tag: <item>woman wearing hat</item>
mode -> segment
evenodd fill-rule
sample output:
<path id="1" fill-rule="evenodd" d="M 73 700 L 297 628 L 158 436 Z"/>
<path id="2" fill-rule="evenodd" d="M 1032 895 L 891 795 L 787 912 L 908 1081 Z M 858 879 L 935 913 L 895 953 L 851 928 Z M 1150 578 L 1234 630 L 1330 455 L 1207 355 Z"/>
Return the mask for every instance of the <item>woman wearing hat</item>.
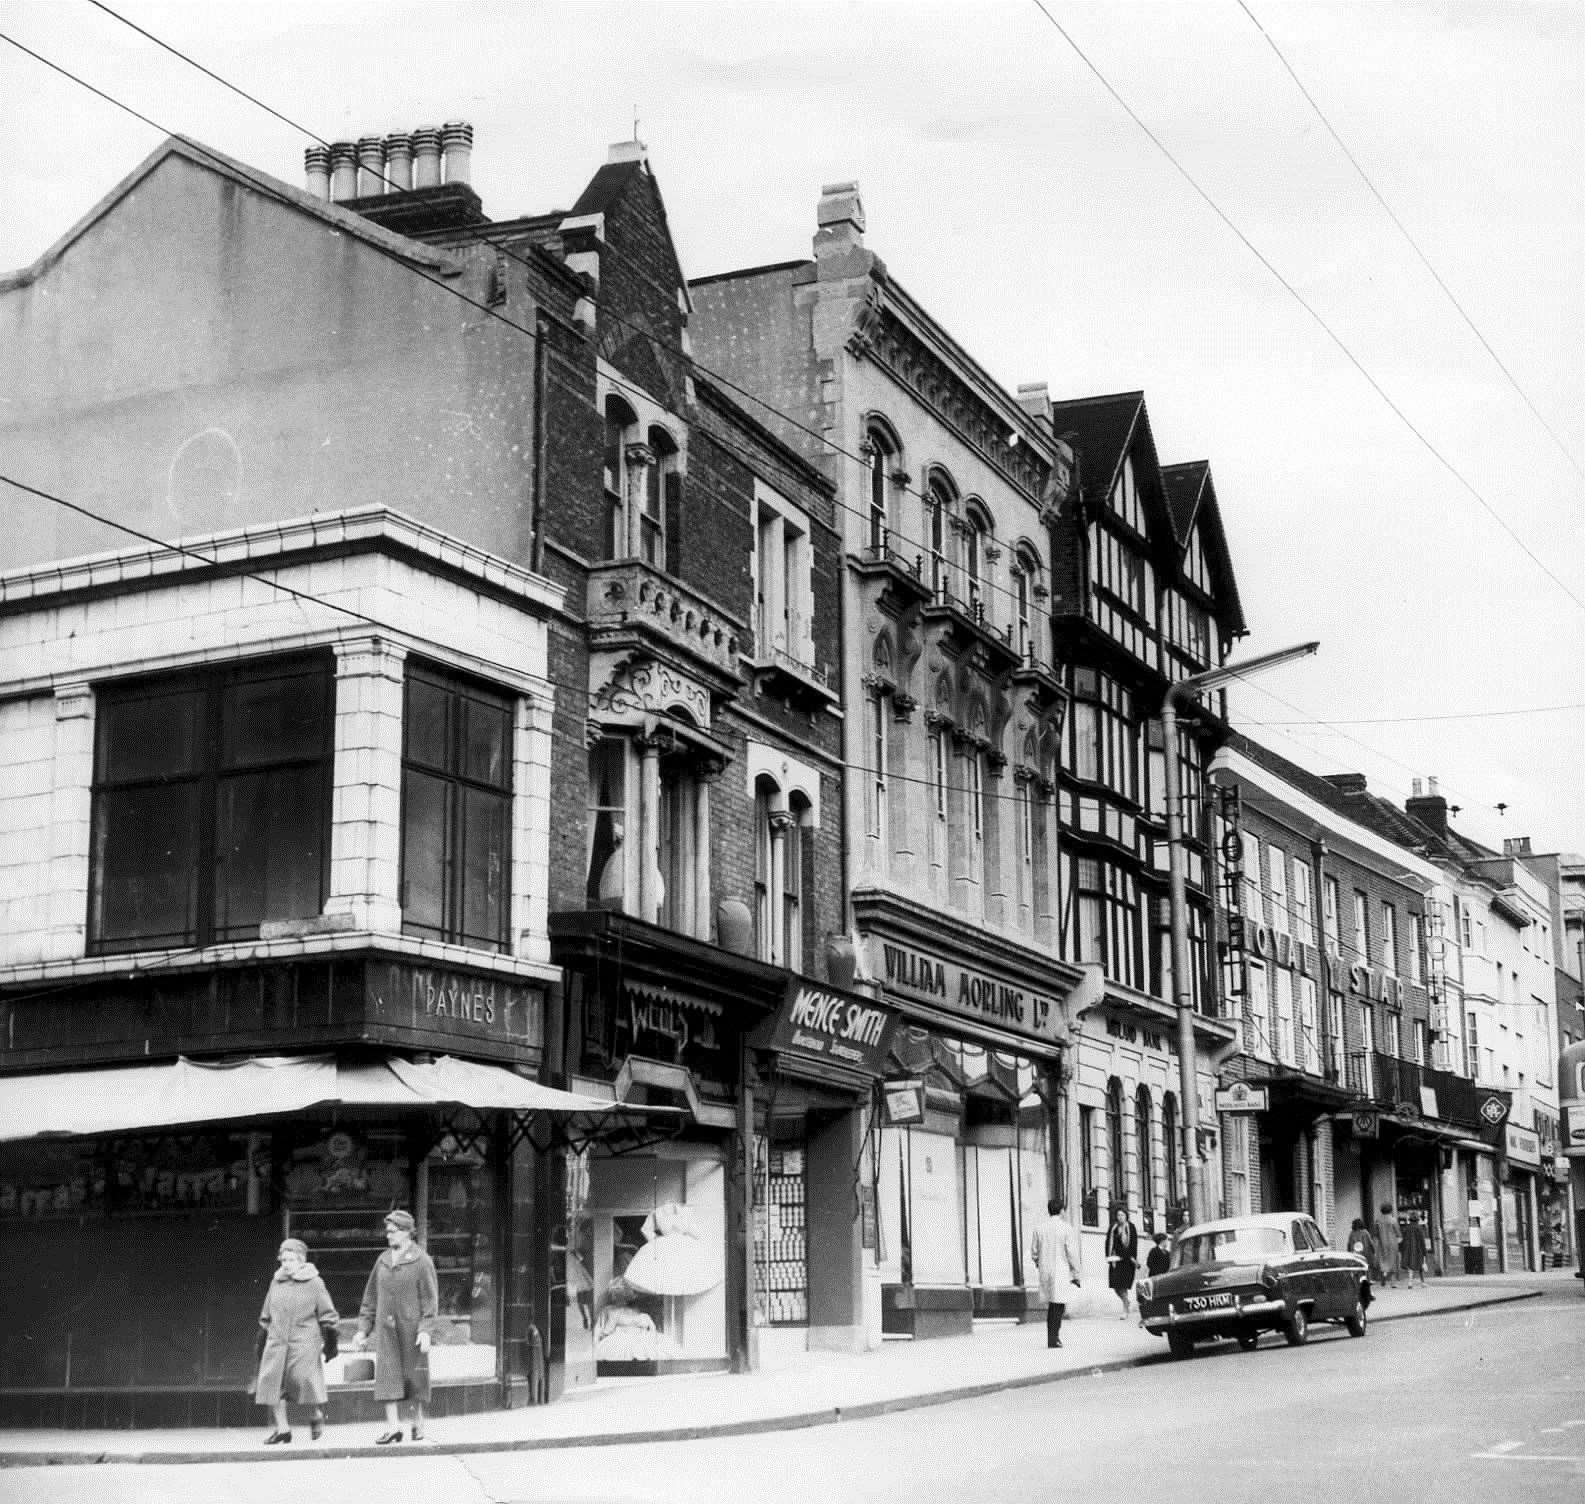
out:
<path id="1" fill-rule="evenodd" d="M 428 1355 L 438 1312 L 438 1281 L 432 1260 L 415 1241 L 415 1220 L 406 1210 L 394 1210 L 385 1217 L 386 1250 L 376 1261 L 363 1295 L 354 1347 L 364 1347 L 372 1330 L 375 1334 L 375 1400 L 384 1402 L 388 1429 L 375 1443 L 382 1445 L 402 1442 L 400 1407 L 403 1401 L 413 1402 L 414 1416 L 411 1432 L 414 1441 L 423 1439 L 423 1408 L 430 1396 Z"/>
<path id="2" fill-rule="evenodd" d="M 309 1429 L 314 1440 L 322 1436 L 326 1392 L 322 1360 L 335 1353 L 338 1316 L 322 1279 L 308 1257 L 308 1249 L 300 1239 L 288 1238 L 278 1247 L 279 1266 L 270 1282 L 260 1316 L 260 1361 L 254 1390 L 258 1403 L 272 1407 L 274 1428 L 264 1444 L 291 1444 L 287 1410 L 288 1402 L 313 1406 Z"/>

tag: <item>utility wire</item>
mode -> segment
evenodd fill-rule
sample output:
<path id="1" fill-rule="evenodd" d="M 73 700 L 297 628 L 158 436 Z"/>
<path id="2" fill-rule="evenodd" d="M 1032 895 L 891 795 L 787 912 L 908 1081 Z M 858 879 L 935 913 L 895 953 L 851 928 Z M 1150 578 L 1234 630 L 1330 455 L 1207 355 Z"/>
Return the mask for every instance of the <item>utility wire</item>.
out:
<path id="1" fill-rule="evenodd" d="M 1578 475 L 1585 480 L 1585 471 L 1562 439 L 1543 415 L 1476 324 L 1405 225 L 1385 199 L 1297 73 L 1271 34 L 1243 0 L 1238 0 L 1239 6 L 1266 41 L 1281 64 L 1367 189 L 1387 215 L 1469 329 Z"/>
<path id="2" fill-rule="evenodd" d="M 648 340 L 653 346 L 686 362 L 693 371 L 818 443 L 830 453 L 868 469 L 868 459 L 845 448 L 825 434 L 779 408 L 726 375 L 701 363 L 679 344 L 602 304 L 599 315 Z M 333 143 L 306 125 L 296 121 L 99 0 L 88 2 L 199 72 L 316 143 L 329 148 Z M 533 265 L 508 243 L 492 237 L 485 227 L 469 227 L 468 235 L 528 269 Z M 608 244 L 601 255 L 611 255 L 667 296 L 676 291 L 657 284 L 647 268 Z M 918 558 L 932 551 L 925 538 L 911 538 L 904 527 L 888 528 L 888 534 L 913 547 Z M 1000 595 L 1017 606 L 1016 591 L 997 582 L 983 579 L 977 585 L 985 595 Z M 389 194 L 411 197 L 414 191 L 391 182 L 381 171 L 373 174 Z M 935 500 L 909 483 L 897 487 L 903 495 L 914 495 L 928 507 Z M 867 522 L 868 513 L 834 496 L 835 507 Z M 613 382 L 633 395 L 653 400 L 652 394 Z M 168 134 L 176 134 L 138 114 L 139 119 Z M 121 102 L 96 89 L 101 97 L 118 106 Z M 50 63 L 78 83 L 73 74 Z M 947 561 L 948 569 L 962 568 Z"/>
<path id="3" fill-rule="evenodd" d="M 717 382 L 748 399 L 775 417 L 792 425 L 816 440 L 834 453 L 844 457 L 867 468 L 867 462 L 864 457 L 844 449 L 816 430 L 783 413 L 772 405 L 718 373 L 692 359 L 680 346 L 671 344 L 635 322 L 623 318 L 612 310 L 602 307 L 601 316 L 606 317 L 646 337 L 659 347 L 667 349 L 689 362 L 691 368 L 708 379 Z M 536 332 L 517 322 L 495 308 L 472 297 L 448 281 L 425 271 L 393 250 L 376 245 L 377 250 L 397 265 L 459 299 L 475 310 L 502 323 L 507 327 L 530 338 L 538 338 Z M 120 15 L 100 0 L 89 0 L 98 8 L 120 20 L 137 32 L 229 89 L 243 97 L 300 132 L 323 144 L 323 138 L 224 79 L 214 72 Z M 0 32 L 0 39 L 9 43 L 25 54 L 94 94 L 101 99 L 166 136 L 180 135 L 116 97 L 88 82 L 66 68 L 26 46 L 4 32 Z M 294 208 L 298 207 L 295 201 L 280 193 L 273 183 L 247 168 L 245 164 L 234 163 L 220 156 L 192 138 L 182 137 L 190 146 L 207 156 L 217 165 L 228 171 L 235 171 L 240 167 L 247 180 L 259 191 L 274 200 Z M 618 378 L 612 378 L 612 384 L 631 395 L 653 400 L 651 394 Z M 515 254 L 510 247 L 503 246 L 485 236 L 480 236 L 486 243 L 527 267 L 532 265 L 526 259 Z M 996 593 L 1013 598 L 1014 593 L 1007 587 L 988 581 L 981 581 L 980 586 L 987 594 Z M 835 505 L 839 508 L 867 520 L 867 514 L 837 498 L 833 498 Z M 737 449 L 718 435 L 712 434 L 713 439 L 748 462 L 750 458 L 743 450 Z M 1351 738 L 1368 751 L 1372 751 L 1390 761 L 1396 760 L 1356 738 Z M 1111 87 L 1080 51 L 1080 56 L 1110 91 Z M 927 500 L 924 492 L 917 491 L 911 486 L 904 486 L 903 491 L 917 495 L 922 501 Z M 1157 140 L 1146 125 L 1134 117 L 1152 140 Z M 150 539 L 129 529 L 137 535 L 164 547 L 170 546 L 157 539 Z M 1113 91 L 1114 96 L 1127 111 L 1129 106 Z M 1303 709 L 1288 701 L 1283 701 L 1289 708 L 1297 710 Z M 1179 165 L 1163 145 L 1161 148 L 1175 164 Z M 1236 226 L 1227 221 L 1230 227 L 1243 238 Z M 1264 261 L 1259 252 L 1251 244 L 1250 249 Z M 1280 273 L 1271 268 L 1273 274 L 1281 281 Z M 1398 763 L 1410 771 L 1415 771 L 1409 765 Z M 927 780 L 914 780 L 932 786 Z M 1206 197 L 1190 178 L 1191 184 Z M 955 567 L 949 563 L 945 566 L 950 570 Z M 903 533 L 904 541 L 911 541 Z M 924 545 L 920 540 L 920 547 L 924 552 Z M 1079 50 L 1069 39 L 1075 51 Z M 1040 6 L 1040 0 L 1035 0 L 1036 5 Z M 62 505 L 73 505 L 63 501 Z M 1056 29 L 1063 31 L 1059 24 Z M 112 527 L 118 524 L 108 523 Z"/>
<path id="4" fill-rule="evenodd" d="M 1032 1 L 1090 72 L 1200 198 L 1315 323 L 1419 443 L 1488 514 L 1536 566 L 1584 613 L 1585 601 L 1544 562 L 1484 496 L 1413 421 L 1325 319 L 1219 205 L 1125 99 L 1041 0 Z"/>

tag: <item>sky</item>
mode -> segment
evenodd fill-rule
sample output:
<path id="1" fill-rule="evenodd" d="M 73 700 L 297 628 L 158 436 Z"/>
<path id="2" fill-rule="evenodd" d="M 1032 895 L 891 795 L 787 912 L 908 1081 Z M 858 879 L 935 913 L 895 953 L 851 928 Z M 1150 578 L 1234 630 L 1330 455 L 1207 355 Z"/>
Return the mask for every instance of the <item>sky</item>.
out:
<path id="1" fill-rule="evenodd" d="M 871 249 L 973 357 L 1006 387 L 1045 380 L 1055 400 L 1142 388 L 1163 463 L 1209 459 L 1250 629 L 1235 658 L 1319 638 L 1319 654 L 1234 688 L 1232 718 L 1246 733 L 1316 772 L 1364 771 L 1374 791 L 1402 803 L 1416 777 L 1436 776 L 1464 834 L 1490 845 L 1528 835 L 1536 851 L 1585 851 L 1585 8 L 1571 0 L 1316 0 L 951 0 L 561 0 L 311 0 L 116 0 L 115 10 L 322 138 L 335 140 L 459 118 L 474 124 L 473 182 L 494 219 L 570 206 L 616 140 L 644 139 L 689 277 L 808 256 L 822 184 L 860 181 Z M 159 122 L 146 126 L 0 40 L 0 273 L 26 266 L 173 131 L 299 184 L 306 137 L 159 48 L 86 0 L 0 0 L 0 31 Z"/>

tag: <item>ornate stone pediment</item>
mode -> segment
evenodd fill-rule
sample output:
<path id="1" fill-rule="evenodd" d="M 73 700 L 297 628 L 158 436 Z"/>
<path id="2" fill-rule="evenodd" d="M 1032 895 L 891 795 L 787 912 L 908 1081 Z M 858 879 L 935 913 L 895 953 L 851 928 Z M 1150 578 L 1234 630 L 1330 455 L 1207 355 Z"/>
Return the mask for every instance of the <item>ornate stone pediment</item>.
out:
<path id="1" fill-rule="evenodd" d="M 711 692 L 702 681 L 653 658 L 639 655 L 595 652 L 590 657 L 590 718 L 628 720 L 646 715 L 681 716 L 701 730 L 709 731 L 712 723 Z"/>

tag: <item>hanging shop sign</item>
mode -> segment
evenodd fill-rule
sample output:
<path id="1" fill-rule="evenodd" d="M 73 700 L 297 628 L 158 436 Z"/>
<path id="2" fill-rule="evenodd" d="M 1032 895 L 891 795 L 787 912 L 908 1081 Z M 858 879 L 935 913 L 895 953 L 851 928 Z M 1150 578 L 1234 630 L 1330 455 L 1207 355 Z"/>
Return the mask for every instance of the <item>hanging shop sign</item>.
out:
<path id="1" fill-rule="evenodd" d="M 1534 1131 L 1510 1123 L 1505 1126 L 1504 1143 L 1509 1163 L 1539 1168 L 1541 1163 L 1540 1140 Z"/>
<path id="2" fill-rule="evenodd" d="M 1511 1093 L 1493 1088 L 1488 1088 L 1477 1091 L 1476 1114 L 1483 1127 L 1483 1136 L 1486 1142 L 1493 1144 L 1502 1143 L 1502 1129 L 1507 1120 L 1511 1104 Z"/>
<path id="3" fill-rule="evenodd" d="M 913 946 L 867 934 L 860 937 L 865 948 L 868 975 L 883 982 L 888 992 L 902 999 L 915 1000 L 977 1023 L 1048 1042 L 1062 1043 L 1067 1035 L 1059 1000 L 1018 981 L 983 972 Z"/>
<path id="4" fill-rule="evenodd" d="M 922 1079 L 908 1079 L 882 1082 L 881 1097 L 884 1125 L 893 1127 L 921 1123 L 925 1117 L 925 1089 Z"/>
<path id="5" fill-rule="evenodd" d="M 782 1006 L 754 1044 L 787 1055 L 826 1062 L 879 1077 L 899 1017 L 893 1009 L 865 998 L 795 976 L 789 980 Z"/>
<path id="6" fill-rule="evenodd" d="M 1258 1113 L 1267 1111 L 1269 1106 L 1269 1093 L 1266 1087 L 1254 1087 L 1245 1082 L 1238 1082 L 1225 1089 L 1218 1089 L 1215 1093 L 1215 1107 L 1218 1112 Z"/>
<path id="7" fill-rule="evenodd" d="M 1380 1129 L 1380 1118 L 1378 1113 L 1372 1110 L 1363 1110 L 1352 1113 L 1352 1134 L 1355 1139 L 1375 1139 L 1379 1137 Z"/>

